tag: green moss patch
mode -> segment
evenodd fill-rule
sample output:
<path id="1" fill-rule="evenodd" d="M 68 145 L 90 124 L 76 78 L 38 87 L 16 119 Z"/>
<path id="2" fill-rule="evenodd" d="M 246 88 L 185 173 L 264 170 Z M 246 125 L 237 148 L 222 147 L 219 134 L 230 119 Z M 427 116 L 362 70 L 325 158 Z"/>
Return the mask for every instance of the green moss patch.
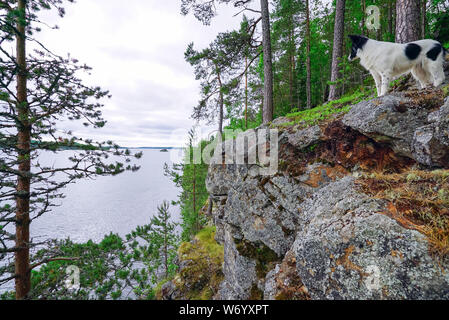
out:
<path id="1" fill-rule="evenodd" d="M 296 124 L 298 124 L 302 127 L 306 127 L 310 126 L 315 125 L 321 122 L 329 119 L 338 114 L 348 112 L 351 108 L 351 106 L 360 102 L 367 99 L 373 95 L 373 90 L 366 90 L 364 91 L 357 91 L 353 94 L 347 95 L 337 100 L 332 101 L 309 110 L 305 110 L 293 113 L 288 114 L 285 116 L 289 118 Z"/>
<path id="2" fill-rule="evenodd" d="M 210 300 L 217 292 L 220 284 L 223 280 L 222 266 L 224 257 L 224 248 L 214 240 L 216 230 L 214 226 L 205 228 L 196 235 L 193 241 L 183 243 L 179 249 L 178 254 L 181 265 L 184 265 L 181 271 L 175 276 L 174 281 L 177 287 L 182 293 L 183 298 L 190 300 Z"/>

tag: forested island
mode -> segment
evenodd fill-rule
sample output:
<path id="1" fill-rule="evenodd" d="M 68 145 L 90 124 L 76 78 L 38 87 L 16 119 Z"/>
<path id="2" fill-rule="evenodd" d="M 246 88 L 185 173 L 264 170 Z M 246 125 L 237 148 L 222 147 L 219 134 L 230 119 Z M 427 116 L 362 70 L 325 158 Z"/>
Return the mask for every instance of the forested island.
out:
<path id="1" fill-rule="evenodd" d="M 140 173 L 134 161 L 143 155 L 137 148 L 123 148 L 114 142 L 82 139 L 69 130 L 62 137 L 59 128 L 71 120 L 100 130 L 107 125 L 101 111 L 110 94 L 105 88 L 86 85 L 82 74 L 92 70 L 72 57 L 61 57 L 51 52 L 51 43 L 38 43 L 39 50 L 27 50 L 43 26 L 39 16 L 49 9 L 64 17 L 67 0 L 5 0 L 0 2 L 0 239 L 0 285 L 13 281 L 15 288 L 2 293 L 0 299 L 81 299 L 220 300 L 449 299 L 449 163 L 449 57 L 443 52 L 445 81 L 437 87 L 421 88 L 409 73 L 391 81 L 388 94 L 378 97 L 373 76 L 356 61 L 347 60 L 353 43 L 347 35 L 362 35 L 373 40 L 404 43 L 433 38 L 449 50 L 449 0 L 316 1 L 312 0 L 179 0 L 181 15 L 192 16 L 204 24 L 213 24 L 221 4 L 232 6 L 241 20 L 239 29 L 221 32 L 207 47 L 200 48 L 186 39 L 185 62 L 190 65 L 201 90 L 198 102 L 192 109 L 192 120 L 214 125 L 218 129 L 207 139 L 198 138 L 196 127 L 190 130 L 182 162 L 164 166 L 164 174 L 181 190 L 177 201 L 161 203 L 148 224 L 129 231 L 124 237 L 111 233 L 100 242 L 45 239 L 34 244 L 30 236 L 30 223 L 50 211 L 54 200 L 63 198 L 65 187 L 82 179 L 118 175 L 126 171 Z M 273 129 L 278 135 L 278 172 L 269 175 L 258 173 L 265 163 L 226 165 L 220 155 L 230 149 L 234 157 L 248 158 L 249 151 L 237 148 L 238 136 L 263 133 Z M 79 150 L 65 167 L 43 166 L 36 160 L 40 151 Z M 195 154 L 203 154 L 212 146 L 218 156 L 210 163 L 195 158 Z M 180 206 L 180 222 L 172 220 L 169 206 Z M 64 173 L 64 181 L 54 179 L 56 173 Z M 6 51 L 4 44 L 12 45 L 14 52 Z M 165 152 L 177 148 L 164 146 Z"/>

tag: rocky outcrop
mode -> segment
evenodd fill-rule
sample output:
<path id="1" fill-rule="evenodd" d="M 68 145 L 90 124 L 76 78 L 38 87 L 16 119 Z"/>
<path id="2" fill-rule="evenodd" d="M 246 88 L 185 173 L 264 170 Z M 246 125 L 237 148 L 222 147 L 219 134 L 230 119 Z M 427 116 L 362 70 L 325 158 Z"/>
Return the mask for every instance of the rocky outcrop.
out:
<path id="1" fill-rule="evenodd" d="M 429 90 L 427 91 L 419 91 L 402 94 L 385 96 L 380 98 L 362 102 L 354 106 L 343 119 L 344 124 L 381 143 L 388 143 L 396 153 L 413 159 L 420 163 L 430 166 L 445 166 L 449 161 L 449 154 L 448 150 L 449 144 L 449 104 L 442 106 L 444 102 L 444 95 L 442 90 Z"/>
<path id="2" fill-rule="evenodd" d="M 258 170 L 264 164 L 223 164 L 221 158 L 216 158 L 209 168 L 207 187 L 215 204 L 212 218 L 217 229 L 216 238 L 224 247 L 223 279 L 215 299 L 449 299 L 449 260 L 444 256 L 435 256 L 425 235 L 415 228 L 410 228 L 394 219 L 390 201 L 367 194 L 358 185 L 359 177 L 382 172 L 394 173 L 413 169 L 430 170 L 437 168 L 449 168 L 449 99 L 444 100 L 444 91 L 430 90 L 394 94 L 355 105 L 347 114 L 336 116 L 333 120 L 306 128 L 290 125 L 282 127 L 278 139 L 278 149 L 279 159 L 279 170 L 271 175 L 261 174 Z M 241 158 L 235 140 L 227 140 L 217 149 Z"/>

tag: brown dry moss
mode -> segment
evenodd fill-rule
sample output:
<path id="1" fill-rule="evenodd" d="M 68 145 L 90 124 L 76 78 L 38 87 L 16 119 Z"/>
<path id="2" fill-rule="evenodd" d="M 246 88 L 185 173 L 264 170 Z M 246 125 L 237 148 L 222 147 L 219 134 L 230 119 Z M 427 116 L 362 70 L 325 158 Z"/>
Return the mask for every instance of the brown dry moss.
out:
<path id="1" fill-rule="evenodd" d="M 361 178 L 357 182 L 364 192 L 376 198 L 388 201 L 385 214 L 393 218 L 403 226 L 410 229 L 414 229 L 424 234 L 428 239 L 431 251 L 441 256 L 449 256 L 449 170 L 422 171 L 420 170 L 410 170 L 395 174 L 374 173 L 368 176 Z"/>
<path id="2" fill-rule="evenodd" d="M 370 171 L 374 170 L 381 171 L 398 172 L 414 164 L 413 160 L 396 155 L 388 144 L 379 143 L 370 138 L 343 124 L 341 120 L 337 120 L 329 123 L 322 127 L 324 134 L 323 140 L 309 148 L 299 149 L 287 143 L 281 144 L 279 156 L 280 160 L 280 164 L 279 168 L 290 175 L 295 177 L 304 174 L 307 164 L 318 162 L 327 164 L 334 168 L 342 174 L 345 169 L 349 170 L 357 166 L 363 170 Z"/>
<path id="3" fill-rule="evenodd" d="M 434 110 L 440 108 L 444 104 L 444 100 L 445 96 L 442 89 L 428 88 L 427 89 L 417 90 L 411 90 L 405 93 L 405 96 L 410 99 L 409 107 L 417 108 L 424 108 L 430 110 Z"/>

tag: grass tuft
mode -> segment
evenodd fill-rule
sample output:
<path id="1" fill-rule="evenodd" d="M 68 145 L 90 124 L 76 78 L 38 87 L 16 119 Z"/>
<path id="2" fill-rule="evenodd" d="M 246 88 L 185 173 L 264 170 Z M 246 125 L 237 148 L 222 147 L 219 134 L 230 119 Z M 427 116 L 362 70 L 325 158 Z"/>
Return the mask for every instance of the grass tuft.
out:
<path id="1" fill-rule="evenodd" d="M 357 91 L 353 94 L 347 95 L 337 100 L 331 101 L 325 104 L 319 106 L 312 109 L 291 113 L 286 115 L 286 117 L 290 118 L 294 123 L 304 127 L 315 125 L 321 122 L 329 119 L 337 114 L 344 113 L 348 112 L 351 108 L 351 106 L 356 104 L 367 99 L 373 95 L 373 90 L 372 89 L 368 90 L 362 91 Z"/>

